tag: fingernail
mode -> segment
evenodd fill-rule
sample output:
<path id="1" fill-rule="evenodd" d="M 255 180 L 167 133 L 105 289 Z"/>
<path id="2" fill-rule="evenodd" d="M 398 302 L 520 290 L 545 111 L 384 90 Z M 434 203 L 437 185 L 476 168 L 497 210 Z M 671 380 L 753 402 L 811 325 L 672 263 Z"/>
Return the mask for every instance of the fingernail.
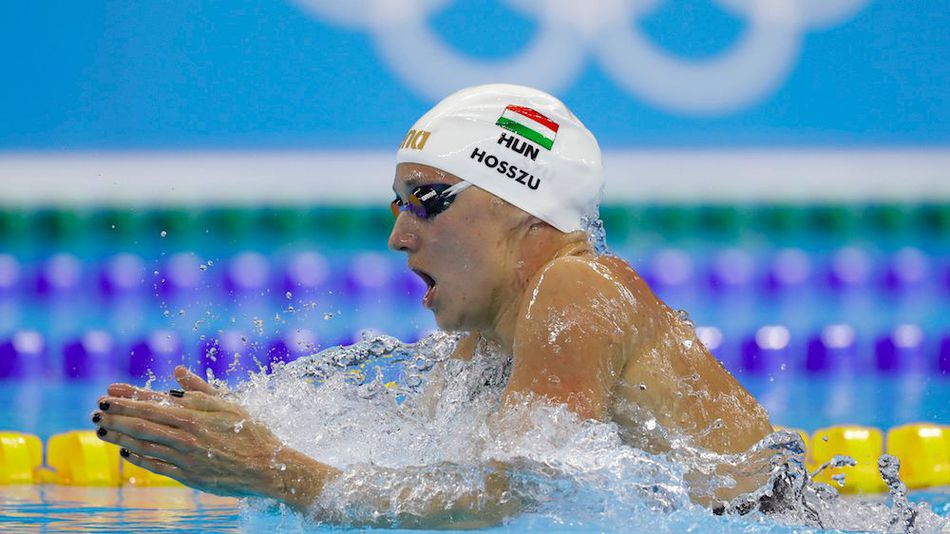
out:
<path id="1" fill-rule="evenodd" d="M 183 390 L 177 389 L 171 389 L 170 388 L 169 393 L 171 396 L 180 398 L 184 396 L 185 392 Z"/>
<path id="2" fill-rule="evenodd" d="M 130 456 L 130 452 L 128 449 L 124 448 L 120 448 L 120 450 L 119 452 L 121 456 L 127 458 Z"/>
<path id="3" fill-rule="evenodd" d="M 110 407 L 110 403 L 106 401 L 101 401 L 99 404 L 99 408 L 103 411 L 107 411 Z"/>
<path id="4" fill-rule="evenodd" d="M 100 422 L 102 417 L 101 414 L 101 413 L 96 412 L 92 417 L 92 422 L 94 423 L 98 423 Z"/>
<path id="5" fill-rule="evenodd" d="M 104 428 L 100 427 L 97 431 L 97 436 L 102 437 L 104 437 L 107 433 L 107 432 Z"/>

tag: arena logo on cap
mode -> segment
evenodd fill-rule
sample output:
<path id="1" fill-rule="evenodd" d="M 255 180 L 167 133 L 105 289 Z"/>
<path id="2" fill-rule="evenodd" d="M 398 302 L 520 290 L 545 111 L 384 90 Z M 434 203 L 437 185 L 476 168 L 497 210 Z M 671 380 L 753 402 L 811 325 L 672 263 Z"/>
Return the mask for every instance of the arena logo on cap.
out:
<path id="1" fill-rule="evenodd" d="M 508 105 L 495 124 L 509 130 L 539 145 L 548 150 L 552 148 L 559 127 L 557 123 L 533 109 L 524 106 Z"/>
<path id="2" fill-rule="evenodd" d="M 400 146 L 400 149 L 411 149 L 422 150 L 431 133 L 430 131 L 410 129 Z"/>

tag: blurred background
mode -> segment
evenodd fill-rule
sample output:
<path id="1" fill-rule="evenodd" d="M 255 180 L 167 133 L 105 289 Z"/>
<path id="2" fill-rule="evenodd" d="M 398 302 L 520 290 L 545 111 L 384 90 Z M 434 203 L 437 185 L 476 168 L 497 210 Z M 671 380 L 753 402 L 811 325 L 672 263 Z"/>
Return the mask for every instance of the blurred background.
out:
<path id="1" fill-rule="evenodd" d="M 630 261 L 673 308 L 687 311 L 704 344 L 768 406 L 774 423 L 810 429 L 837 422 L 886 427 L 912 421 L 950 422 L 950 33 L 950 12 L 942 2 L 846 0 L 485 0 L 292 0 L 227 2 L 186 1 L 10 2 L 0 5 L 0 397 L 0 427 L 46 435 L 83 426 L 98 394 L 109 381 L 165 377 L 177 362 L 233 378 L 270 361 L 285 361 L 379 331 L 413 342 L 435 328 L 403 256 L 386 250 L 395 149 L 414 120 L 450 91 L 476 83 L 511 82 L 536 86 L 560 96 L 601 141 L 608 182 L 602 213 L 612 251 Z"/>

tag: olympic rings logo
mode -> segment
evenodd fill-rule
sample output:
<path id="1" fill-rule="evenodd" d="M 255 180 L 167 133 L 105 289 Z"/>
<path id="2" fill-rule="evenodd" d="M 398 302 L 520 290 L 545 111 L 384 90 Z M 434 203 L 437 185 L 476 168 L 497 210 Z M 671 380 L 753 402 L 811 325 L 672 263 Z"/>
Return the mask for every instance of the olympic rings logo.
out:
<path id="1" fill-rule="evenodd" d="M 711 0 L 720 8 L 747 20 L 747 29 L 723 54 L 702 60 L 690 60 L 674 56 L 656 46 L 637 31 L 635 21 L 657 9 L 664 0 L 600 0 L 591 3 L 572 0 L 503 0 L 509 7 L 539 21 L 535 39 L 516 54 L 497 62 L 464 57 L 441 41 L 427 23 L 428 17 L 453 0 L 292 0 L 327 22 L 370 32 L 378 55 L 405 84 L 422 96 L 435 101 L 462 87 L 489 82 L 521 83 L 556 93 L 577 79 L 589 53 L 598 61 L 604 73 L 621 89 L 653 105 L 677 114 L 700 116 L 723 115 L 749 107 L 770 96 L 786 79 L 799 58 L 805 33 L 843 23 L 861 10 L 870 0 Z"/>

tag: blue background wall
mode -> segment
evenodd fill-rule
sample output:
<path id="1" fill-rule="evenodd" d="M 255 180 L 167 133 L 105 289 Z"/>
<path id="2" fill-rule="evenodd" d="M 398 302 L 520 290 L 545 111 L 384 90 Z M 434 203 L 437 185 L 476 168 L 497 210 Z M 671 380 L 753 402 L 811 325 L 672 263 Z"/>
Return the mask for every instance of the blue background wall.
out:
<path id="1" fill-rule="evenodd" d="M 5 2 L 0 5 L 0 150 L 295 148 L 391 148 L 411 122 L 433 102 L 406 86 L 378 55 L 369 31 L 328 21 L 292 1 L 222 2 L 183 0 L 173 2 L 123 1 L 83 2 Z M 942 0 L 873 1 L 833 27 L 808 30 L 803 37 L 800 55 L 785 80 L 761 99 L 730 113 L 702 117 L 663 109 L 618 88 L 591 54 L 576 78 L 557 92 L 608 146 L 829 146 L 948 145 L 950 138 L 950 11 Z M 475 59 L 500 60 L 530 43 L 537 30 L 536 20 L 502 2 L 449 2 L 428 18 L 428 23 L 453 50 Z M 707 0 L 668 1 L 630 25 L 667 51 L 692 61 L 716 57 L 742 35 L 747 22 Z"/>

